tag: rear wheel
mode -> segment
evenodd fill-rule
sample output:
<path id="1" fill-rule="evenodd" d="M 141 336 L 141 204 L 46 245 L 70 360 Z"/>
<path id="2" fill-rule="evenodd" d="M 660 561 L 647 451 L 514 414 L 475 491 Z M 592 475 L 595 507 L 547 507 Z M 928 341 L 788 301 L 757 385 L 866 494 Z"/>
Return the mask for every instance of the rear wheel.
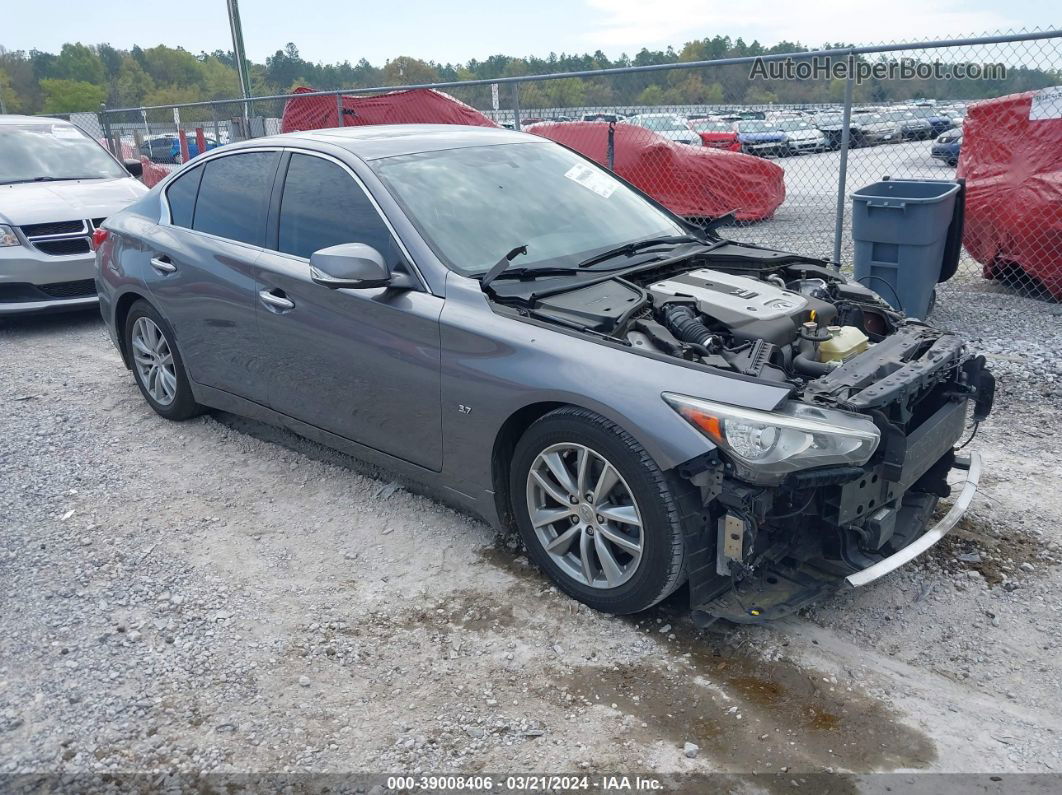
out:
<path id="1" fill-rule="evenodd" d="M 140 300 L 132 306 L 126 319 L 125 330 L 125 341 L 135 379 L 144 397 L 155 412 L 169 420 L 184 420 L 202 412 L 202 407 L 195 402 L 172 331 L 160 314 L 148 302 Z"/>
<path id="2" fill-rule="evenodd" d="M 663 473 L 640 444 L 621 428 L 598 415 L 582 409 L 566 408 L 552 412 L 532 425 L 517 444 L 510 473 L 510 490 L 513 511 L 530 557 L 569 595 L 598 610 L 622 615 L 646 609 L 669 595 L 682 581 L 684 570 L 684 548 L 677 494 L 683 484 Z"/>

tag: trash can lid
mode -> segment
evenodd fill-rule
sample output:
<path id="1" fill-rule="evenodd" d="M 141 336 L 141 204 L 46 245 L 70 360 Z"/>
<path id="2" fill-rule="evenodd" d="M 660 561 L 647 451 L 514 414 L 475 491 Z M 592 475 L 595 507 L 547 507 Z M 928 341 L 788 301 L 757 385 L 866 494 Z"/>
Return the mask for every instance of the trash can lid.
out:
<path id="1" fill-rule="evenodd" d="M 956 193 L 960 186 L 957 182 L 934 180 L 889 180 L 876 182 L 852 193 L 853 200 L 892 199 L 899 199 L 907 203 L 933 203 L 943 200 Z"/>

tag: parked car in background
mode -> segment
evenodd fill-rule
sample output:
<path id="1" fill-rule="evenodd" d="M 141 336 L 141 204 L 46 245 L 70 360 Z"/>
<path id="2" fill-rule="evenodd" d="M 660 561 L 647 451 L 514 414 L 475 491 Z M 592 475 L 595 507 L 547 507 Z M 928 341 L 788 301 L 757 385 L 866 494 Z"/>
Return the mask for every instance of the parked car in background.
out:
<path id="1" fill-rule="evenodd" d="M 629 124 L 618 124 L 612 133 L 613 171 L 675 213 L 697 223 L 719 218 L 732 211 L 737 221 L 755 221 L 769 219 L 785 199 L 784 171 L 776 164 L 765 159 L 703 146 L 691 146 L 675 142 L 657 133 Z M 601 122 L 575 122 L 567 124 L 541 124 L 528 127 L 528 131 L 569 147 L 603 166 L 608 166 L 609 125 Z"/>
<path id="2" fill-rule="evenodd" d="M 140 160 L 120 161 L 77 126 L 58 119 L 22 116 L 0 116 L 0 315 L 75 309 L 93 305 L 97 302 L 90 238 L 105 218 L 146 193 L 148 189 L 133 176 L 142 173 Z"/>
<path id="3" fill-rule="evenodd" d="M 140 147 L 140 153 L 156 163 L 172 164 L 181 162 L 181 156 L 179 138 L 175 133 L 157 135 L 144 140 Z M 189 154 L 193 157 L 198 154 L 198 145 L 195 135 L 187 135 Z M 207 149 L 211 150 L 220 145 L 214 138 L 207 138 Z"/>
<path id="4" fill-rule="evenodd" d="M 164 134 L 145 140 L 140 147 L 140 153 L 157 163 L 181 163 L 183 159 L 179 136 L 175 134 Z M 197 136 L 193 134 L 186 134 L 189 158 L 197 156 L 199 152 Z M 221 145 L 214 137 L 205 136 L 206 148 L 208 152 Z"/>
<path id="5" fill-rule="evenodd" d="M 1059 112 L 1060 88 L 1056 86 L 972 103 L 962 131 L 962 151 L 955 177 L 966 181 L 965 221 L 963 243 L 967 252 L 982 265 L 984 278 L 1006 280 L 1016 285 L 1043 287 L 1056 301 L 1062 301 L 1062 120 Z M 1053 349 L 1058 345 L 1053 339 L 1043 341 Z"/>
<path id="6" fill-rule="evenodd" d="M 827 141 L 827 148 L 834 150 L 841 148 L 844 127 L 843 118 L 843 113 L 823 113 L 814 117 L 813 124 L 823 133 Z M 858 148 L 866 144 L 863 134 L 863 128 L 856 114 L 852 114 L 849 125 L 849 147 Z"/>
<path id="7" fill-rule="evenodd" d="M 183 162 L 183 156 L 179 142 L 179 138 L 175 136 L 171 145 L 171 162 L 179 164 Z M 187 138 L 187 142 L 189 158 L 193 158 L 200 154 L 199 150 L 197 137 L 190 134 Z M 206 150 L 210 151 L 220 146 L 219 142 L 215 139 L 205 135 Z"/>
<path id="8" fill-rule="evenodd" d="M 785 146 L 783 153 L 787 155 L 792 155 L 809 152 L 818 152 L 825 151 L 828 147 L 828 141 L 825 135 L 815 126 L 803 118 L 799 119 L 795 118 L 776 122 L 773 124 L 785 134 Z"/>
<path id="9" fill-rule="evenodd" d="M 702 145 L 701 137 L 691 128 L 690 123 L 680 116 L 670 113 L 651 113 L 633 115 L 625 119 L 626 123 L 642 127 L 678 143 L 693 145 Z"/>
<path id="10" fill-rule="evenodd" d="M 935 137 L 955 126 L 955 122 L 950 115 L 932 106 L 925 106 L 916 108 L 911 111 L 915 118 L 922 119 L 926 121 L 930 126 L 930 136 Z"/>
<path id="11" fill-rule="evenodd" d="M 735 123 L 734 128 L 738 135 L 741 151 L 747 154 L 763 156 L 783 154 L 786 150 L 786 135 L 773 124 L 762 120 L 744 120 Z"/>
<path id="12" fill-rule="evenodd" d="M 916 117 L 910 110 L 886 110 L 880 112 L 852 114 L 852 118 L 860 125 L 864 140 L 868 143 L 895 143 L 906 140 L 926 139 L 932 136 L 932 126 L 927 120 Z"/>
<path id="13" fill-rule="evenodd" d="M 992 377 L 960 338 L 921 323 L 910 323 L 874 293 L 814 257 L 734 242 L 688 224 L 576 152 L 532 135 L 473 126 L 404 125 L 305 132 L 237 143 L 191 162 L 141 200 L 107 220 L 96 255 L 102 312 L 113 341 L 149 408 L 167 420 L 184 420 L 210 406 L 276 424 L 385 468 L 485 519 L 498 531 L 517 529 L 531 559 L 564 593 L 599 611 L 625 615 L 652 607 L 687 582 L 686 599 L 700 619 L 760 623 L 787 615 L 841 588 L 861 587 L 905 565 L 952 529 L 973 496 L 981 466 L 977 454 L 959 461 L 954 452 L 972 405 L 977 422 L 988 417 Z M 933 515 L 956 470 L 969 469 L 961 496 L 940 520 Z M 747 159 L 742 155 L 683 146 L 658 137 L 663 151 L 683 149 L 720 162 Z M 141 421 L 140 433 L 173 437 Z"/>
<path id="14" fill-rule="evenodd" d="M 953 167 L 957 165 L 961 149 L 963 132 L 960 128 L 950 130 L 940 135 L 933 144 L 931 150 L 931 157 Z"/>
<path id="15" fill-rule="evenodd" d="M 626 118 L 624 114 L 616 113 L 591 113 L 589 114 L 584 114 L 581 118 L 582 121 L 602 121 L 615 123 Z"/>
<path id="16" fill-rule="evenodd" d="M 173 144 L 177 139 L 176 134 L 160 134 L 144 139 L 139 148 L 140 154 L 147 157 L 154 163 L 173 163 L 172 152 Z"/>
<path id="17" fill-rule="evenodd" d="M 733 128 L 733 124 L 723 121 L 702 118 L 690 121 L 690 126 L 699 136 L 705 146 L 737 152 L 741 150 L 738 134 Z"/>
<path id="18" fill-rule="evenodd" d="M 934 137 L 934 127 L 931 121 L 924 114 L 933 112 L 922 109 L 914 110 L 908 109 L 889 110 L 884 114 L 891 120 L 895 122 L 898 135 L 900 140 L 925 140 Z"/>

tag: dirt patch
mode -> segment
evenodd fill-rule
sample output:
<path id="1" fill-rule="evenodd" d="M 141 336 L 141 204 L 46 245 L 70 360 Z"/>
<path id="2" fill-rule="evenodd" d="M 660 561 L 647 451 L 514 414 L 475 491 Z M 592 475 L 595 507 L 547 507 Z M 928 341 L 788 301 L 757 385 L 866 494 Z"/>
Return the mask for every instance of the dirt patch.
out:
<path id="1" fill-rule="evenodd" d="M 483 594 L 469 590 L 460 590 L 448 596 L 435 607 L 410 610 L 401 614 L 394 622 L 396 626 L 408 629 L 426 628 L 437 631 L 458 627 L 477 633 L 501 630 L 512 625 L 515 621 L 512 604 L 508 602 L 483 599 Z"/>
<path id="2" fill-rule="evenodd" d="M 1044 540 L 1019 528 L 997 524 L 987 519 L 966 513 L 959 521 L 956 526 L 933 550 L 934 560 L 949 574 L 964 570 L 979 571 L 991 588 L 1025 576 L 1039 568 L 1059 565 L 1059 561 L 1047 553 Z"/>

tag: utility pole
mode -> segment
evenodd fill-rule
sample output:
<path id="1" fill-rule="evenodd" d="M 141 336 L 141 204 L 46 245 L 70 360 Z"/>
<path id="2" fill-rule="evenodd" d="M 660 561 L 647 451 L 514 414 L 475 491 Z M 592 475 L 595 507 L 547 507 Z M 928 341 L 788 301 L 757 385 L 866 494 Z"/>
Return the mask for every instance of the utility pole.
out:
<path id="1" fill-rule="evenodd" d="M 242 97 L 246 100 L 250 97 L 250 85 L 241 24 L 237 0 L 227 0 L 227 7 L 233 43 L 233 49 Z M 245 134 L 249 134 L 249 105 L 245 100 L 243 113 L 245 128 Z"/>

